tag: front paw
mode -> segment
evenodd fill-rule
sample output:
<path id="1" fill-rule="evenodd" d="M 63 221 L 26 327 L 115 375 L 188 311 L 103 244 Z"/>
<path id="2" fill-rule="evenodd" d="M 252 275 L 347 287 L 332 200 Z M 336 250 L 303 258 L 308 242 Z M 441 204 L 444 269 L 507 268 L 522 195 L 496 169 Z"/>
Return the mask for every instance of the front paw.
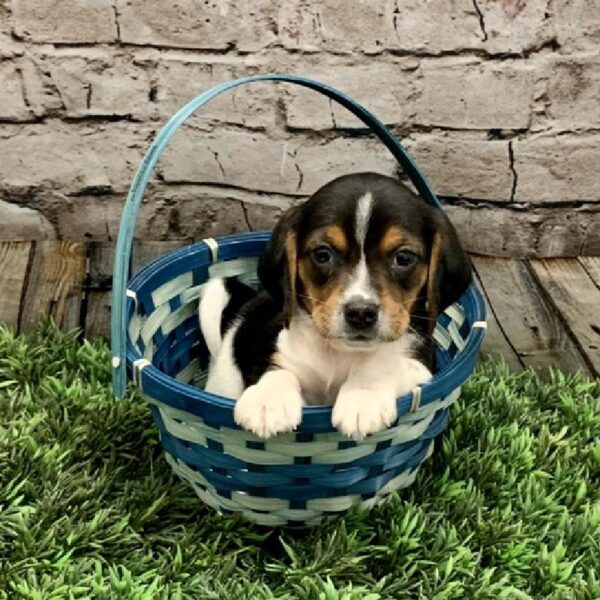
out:
<path id="1" fill-rule="evenodd" d="M 294 388 L 275 390 L 259 383 L 248 387 L 236 403 L 234 411 L 234 419 L 238 425 L 262 438 L 267 438 L 282 432 L 291 431 L 300 424 L 302 415 L 302 399 L 300 393 Z"/>
<path id="2" fill-rule="evenodd" d="M 338 430 L 348 436 L 360 440 L 365 436 L 382 430 L 388 427 L 395 421 L 397 416 L 396 395 L 392 392 L 381 389 L 341 388 L 335 403 L 332 414 L 332 423 Z"/>

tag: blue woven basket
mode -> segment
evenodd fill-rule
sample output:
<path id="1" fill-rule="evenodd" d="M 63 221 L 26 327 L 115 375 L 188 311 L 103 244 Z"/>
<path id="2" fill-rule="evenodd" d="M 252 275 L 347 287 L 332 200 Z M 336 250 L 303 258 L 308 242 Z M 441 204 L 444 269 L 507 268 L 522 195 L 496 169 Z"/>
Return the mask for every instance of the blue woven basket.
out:
<path id="1" fill-rule="evenodd" d="M 324 94 L 347 108 L 367 125 L 391 151 L 424 199 L 441 208 L 429 184 L 392 134 L 370 113 L 342 93 L 312 80 L 286 75 L 264 75 L 236 80 L 214 87 L 196 98 L 174 115 L 156 138 L 143 160 L 130 189 L 121 221 L 114 270 L 112 326 L 113 385 L 116 396 L 123 397 L 128 377 L 150 403 L 167 459 L 176 473 L 190 484 L 205 503 L 223 512 L 241 512 L 252 521 L 266 525 L 314 525 L 357 504 L 367 508 L 382 502 L 391 492 L 411 484 L 421 463 L 432 453 L 434 439 L 447 426 L 449 406 L 459 397 L 461 385 L 474 370 L 485 327 L 485 308 L 479 292 L 473 284 L 460 299 L 440 316 L 435 330 L 437 373 L 429 383 L 398 399 L 398 420 L 392 427 L 357 442 L 338 433 L 331 425 L 331 407 L 304 407 L 302 423 L 296 432 L 280 435 L 265 441 L 239 428 L 233 421 L 234 401 L 203 392 L 209 354 L 199 331 L 197 304 L 204 283 L 211 277 L 236 275 L 250 285 L 257 286 L 256 263 L 269 238 L 270 233 L 249 233 L 208 240 L 174 251 L 150 263 L 127 282 L 136 215 L 153 168 L 170 138 L 194 111 L 224 91 L 246 83 L 261 81 L 282 81 L 304 86 Z"/>

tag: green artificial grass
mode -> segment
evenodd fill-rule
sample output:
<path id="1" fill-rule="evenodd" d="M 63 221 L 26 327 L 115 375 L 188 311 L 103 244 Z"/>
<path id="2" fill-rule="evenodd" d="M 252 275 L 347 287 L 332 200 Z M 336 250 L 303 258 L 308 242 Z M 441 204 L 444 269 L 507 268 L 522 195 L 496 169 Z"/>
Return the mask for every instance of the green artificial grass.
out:
<path id="1" fill-rule="evenodd" d="M 29 336 L 17 337 L 0 328 L 0 599 L 216 599 L 239 600 L 276 598 L 328 600 L 425 599 L 600 599 L 600 384 L 554 372 L 549 383 L 529 372 L 510 376 L 503 365 L 484 364 L 466 386 L 461 400 L 454 408 L 442 451 L 425 465 L 413 486 L 371 513 L 352 512 L 345 518 L 305 532 L 261 529 L 236 518 L 223 518 L 204 507 L 188 487 L 174 478 L 163 458 L 147 405 L 133 395 L 120 402 L 111 396 L 108 348 L 101 342 L 78 342 L 75 334 L 61 334 L 48 323 Z"/>

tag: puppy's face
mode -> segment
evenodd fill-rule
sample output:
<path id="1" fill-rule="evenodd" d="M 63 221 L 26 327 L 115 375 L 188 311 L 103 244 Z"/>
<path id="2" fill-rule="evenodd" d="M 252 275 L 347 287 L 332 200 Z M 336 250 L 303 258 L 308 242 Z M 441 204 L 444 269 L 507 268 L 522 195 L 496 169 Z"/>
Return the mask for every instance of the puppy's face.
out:
<path id="1" fill-rule="evenodd" d="M 375 174 L 362 174 L 341 177 L 323 187 L 304 204 L 289 211 L 275 230 L 272 242 L 261 262 L 259 274 L 267 290 L 282 299 L 291 315 L 302 309 L 309 314 L 320 334 L 340 346 L 359 349 L 399 339 L 412 327 L 422 333 L 431 329 L 439 310 L 457 299 L 470 281 L 470 265 L 456 238 L 456 233 L 443 213 L 431 207 L 394 179 Z M 456 297 L 442 296 L 444 266 L 448 277 L 448 264 L 455 267 L 449 275 L 457 280 L 449 286 L 458 289 Z M 454 258 L 444 255 L 454 251 Z"/>

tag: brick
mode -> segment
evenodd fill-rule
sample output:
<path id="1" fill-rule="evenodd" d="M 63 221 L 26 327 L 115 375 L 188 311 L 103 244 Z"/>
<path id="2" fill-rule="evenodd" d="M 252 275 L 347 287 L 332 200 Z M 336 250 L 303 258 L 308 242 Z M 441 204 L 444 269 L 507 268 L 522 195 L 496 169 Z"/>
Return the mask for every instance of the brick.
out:
<path id="1" fill-rule="evenodd" d="M 438 0 L 434 2 L 424 2 L 420 0 L 398 0 L 393 8 L 389 17 L 395 34 L 388 43 L 388 49 L 429 54 L 436 54 L 453 51 L 479 49 L 483 44 L 478 15 L 472 0 Z"/>
<path id="2" fill-rule="evenodd" d="M 279 17 L 280 38 L 285 48 L 310 52 L 324 50 L 337 53 L 349 53 L 357 51 L 373 54 L 386 50 L 435 54 L 462 49 L 479 49 L 482 43 L 478 16 L 471 0 L 441 0 L 435 3 L 424 3 L 419 0 L 378 0 L 367 2 L 360 0 L 319 0 L 283 2 Z"/>
<path id="3" fill-rule="evenodd" d="M 307 67 L 304 72 L 306 76 L 316 79 L 337 88 L 362 104 L 386 124 L 401 124 L 413 121 L 417 79 L 414 70 L 416 66 L 414 59 L 389 62 L 378 61 L 367 69 L 362 64 L 350 65 L 341 65 L 333 64 Z M 365 128 L 364 124 L 348 111 L 317 92 L 292 85 L 286 97 L 286 122 L 291 128 L 326 129 L 334 127 L 349 128 Z"/>
<path id="4" fill-rule="evenodd" d="M 302 136 L 295 136 L 288 140 L 274 140 L 258 133 L 221 130 L 208 134 L 187 128 L 180 134 L 179 138 L 167 151 L 162 162 L 161 174 L 166 182 L 209 183 L 225 184 L 246 189 L 297 195 L 309 194 L 328 181 L 339 175 L 362 170 L 375 170 L 391 174 L 395 165 L 394 159 L 382 144 L 372 139 L 338 138 L 323 144 L 312 143 Z"/>
<path id="5" fill-rule="evenodd" d="M 579 251 L 579 255 L 586 256 L 600 256 L 600 206 L 594 213 L 587 215 L 587 222 L 588 226 L 585 232 L 585 237 Z"/>
<path id="6" fill-rule="evenodd" d="M 12 21 L 10 8 L 8 2 L 5 0 L 0 0 L 0 59 L 10 58 L 22 55 L 24 51 L 21 44 L 12 38 L 11 33 L 12 29 L 11 25 Z"/>
<path id="7" fill-rule="evenodd" d="M 121 38 L 124 42 L 141 45 L 202 49 L 207 50 L 225 50 L 235 47 L 243 51 L 255 51 L 267 46 L 275 40 L 275 25 L 273 13 L 273 3 L 266 0 L 255 2 L 238 2 L 234 0 L 178 0 L 166 3 L 150 2 L 143 0 L 117 0 Z"/>
<path id="8" fill-rule="evenodd" d="M 486 39 L 483 45 L 486 51 L 493 54 L 500 53 L 519 53 L 538 48 L 552 40 L 555 34 L 550 0 L 537 0 L 533 2 L 529 2 L 522 0 L 506 0 L 502 2 L 495 0 L 475 0 L 482 16 Z"/>
<path id="9" fill-rule="evenodd" d="M 405 140 L 406 146 L 416 159 L 418 165 L 430 180 L 436 192 L 441 196 L 473 198 L 480 200 L 493 200 L 506 201 L 510 199 L 512 183 L 512 175 L 509 164 L 508 143 L 504 141 L 490 141 L 450 138 L 428 134 Z"/>
<path id="10" fill-rule="evenodd" d="M 567 212 L 544 208 L 531 208 L 523 209 L 516 206 L 447 206 L 446 209 L 459 234 L 463 245 L 469 252 L 486 255 L 519 258 L 534 256 L 546 257 L 565 256 L 578 256 L 590 254 L 590 250 L 600 247 L 600 227 L 594 224 L 600 224 L 600 209 L 578 209 Z"/>
<path id="11" fill-rule="evenodd" d="M 20 62 L 25 91 L 31 112 L 37 117 L 42 117 L 61 113 L 64 108 L 63 99 L 53 82 L 51 77 L 48 71 L 40 61 L 29 58 L 24 58 Z"/>
<path id="12" fill-rule="evenodd" d="M 459 234 L 461 242 L 467 251 L 477 254 L 497 256 L 506 256 L 521 257 L 526 256 L 532 252 L 535 229 L 542 219 L 539 215 L 520 212 L 489 205 L 487 206 L 447 206 L 446 209 Z"/>
<path id="13" fill-rule="evenodd" d="M 156 190 L 149 193 L 145 202 L 141 205 L 135 228 L 135 238 L 155 241 L 178 239 L 194 240 L 248 230 L 241 202 L 233 198 L 214 197 L 201 189 L 195 188 L 183 192 L 171 189 Z M 61 203 L 61 209 L 56 215 L 58 235 L 62 238 L 71 239 L 102 240 L 115 239 L 118 234 L 121 214 L 125 198 L 121 195 L 107 195 L 105 196 L 86 196 L 66 198 Z"/>
<path id="14" fill-rule="evenodd" d="M 554 4 L 554 9 L 558 43 L 567 51 L 586 49 L 596 51 L 600 42 L 600 0 L 562 0 Z"/>
<path id="15" fill-rule="evenodd" d="M 19 37 L 36 42 L 65 43 L 73 44 L 82 43 L 97 43 L 114 41 L 117 37 L 117 28 L 113 3 L 106 0 L 49 0 L 42 2 L 35 0 L 12 0 L 12 5 L 15 34 Z"/>
<path id="16" fill-rule="evenodd" d="M 570 130 L 578 128 L 586 129 L 600 126 L 600 66 L 597 55 L 584 58 L 570 57 L 552 59 L 543 71 L 547 74 L 548 80 L 545 95 L 545 112 L 543 121 L 540 125 L 547 120 L 556 129 Z"/>
<path id="17" fill-rule="evenodd" d="M 250 203 L 244 203 L 247 219 L 253 231 L 269 230 L 273 229 L 283 214 L 287 207 L 283 206 L 273 206 Z"/>
<path id="18" fill-rule="evenodd" d="M 416 103 L 416 122 L 424 125 L 448 127 L 458 129 L 486 129 L 497 128 L 517 129 L 526 128 L 529 124 L 533 92 L 533 80 L 532 71 L 516 61 L 496 63 L 454 57 L 446 59 L 423 62 L 420 71 L 422 76 L 419 82 L 421 93 Z"/>
<path id="19" fill-rule="evenodd" d="M 369 2 L 358 0 L 325 0 L 321 2 L 314 0 L 294 0 L 282 3 L 279 15 L 279 28 L 281 41 L 286 48 L 295 50 L 310 51 L 326 50 L 341 53 L 348 53 L 354 51 L 379 52 L 389 45 L 394 36 L 392 17 L 393 3 L 388 0 L 376 0 Z"/>
<path id="20" fill-rule="evenodd" d="M 228 62 L 219 62 L 213 59 L 209 62 L 183 58 L 177 59 L 163 59 L 158 63 L 156 100 L 158 111 L 162 117 L 169 117 L 197 95 L 222 82 L 244 76 L 256 74 L 261 68 L 246 61 L 240 64 Z M 275 122 L 276 109 L 275 105 L 276 89 L 273 83 L 251 83 L 224 93 L 213 100 L 194 115 L 193 122 L 203 124 L 216 122 L 233 124 L 256 128 L 267 127 Z"/>
<path id="21" fill-rule="evenodd" d="M 95 52 L 83 57 L 79 56 L 53 57 L 47 60 L 47 67 L 50 71 L 53 85 L 57 88 L 64 103 L 67 116 L 77 118 L 99 116 L 130 116 L 136 119 L 149 118 L 156 110 L 150 98 L 152 71 L 133 64 L 129 58 L 116 58 L 109 54 Z"/>
<path id="22" fill-rule="evenodd" d="M 581 136 L 568 136 L 544 136 L 513 142 L 514 165 L 518 178 L 515 194 L 515 201 L 532 202 L 550 202 L 596 200 L 600 197 L 600 180 L 597 175 L 600 158 L 600 136 L 595 135 Z"/>
<path id="23" fill-rule="evenodd" d="M 15 204 L 0 200 L 0 241 L 35 240 L 54 238 L 56 237 L 54 229 L 50 222 L 39 212 L 28 207 Z"/>
<path id="24" fill-rule="evenodd" d="M 0 89 L 2 89 L 2 101 L 0 104 L 0 120 L 21 121 L 26 121 L 32 119 L 32 113 L 26 103 L 23 91 L 23 83 L 21 75 L 14 62 L 2 62 L 0 65 Z"/>
<path id="25" fill-rule="evenodd" d="M 150 132 L 138 124 L 122 123 L 113 123 L 91 126 L 61 126 L 51 123 L 21 127 L 5 126 L 0 134 L 0 155 L 4 158 L 0 163 L 0 189 L 14 190 L 31 189 L 41 189 L 49 193 L 53 190 L 59 190 L 65 194 L 80 194 L 90 190 L 102 193 L 108 191 L 123 192 L 128 189 L 134 173 L 148 144 L 146 140 Z"/>

